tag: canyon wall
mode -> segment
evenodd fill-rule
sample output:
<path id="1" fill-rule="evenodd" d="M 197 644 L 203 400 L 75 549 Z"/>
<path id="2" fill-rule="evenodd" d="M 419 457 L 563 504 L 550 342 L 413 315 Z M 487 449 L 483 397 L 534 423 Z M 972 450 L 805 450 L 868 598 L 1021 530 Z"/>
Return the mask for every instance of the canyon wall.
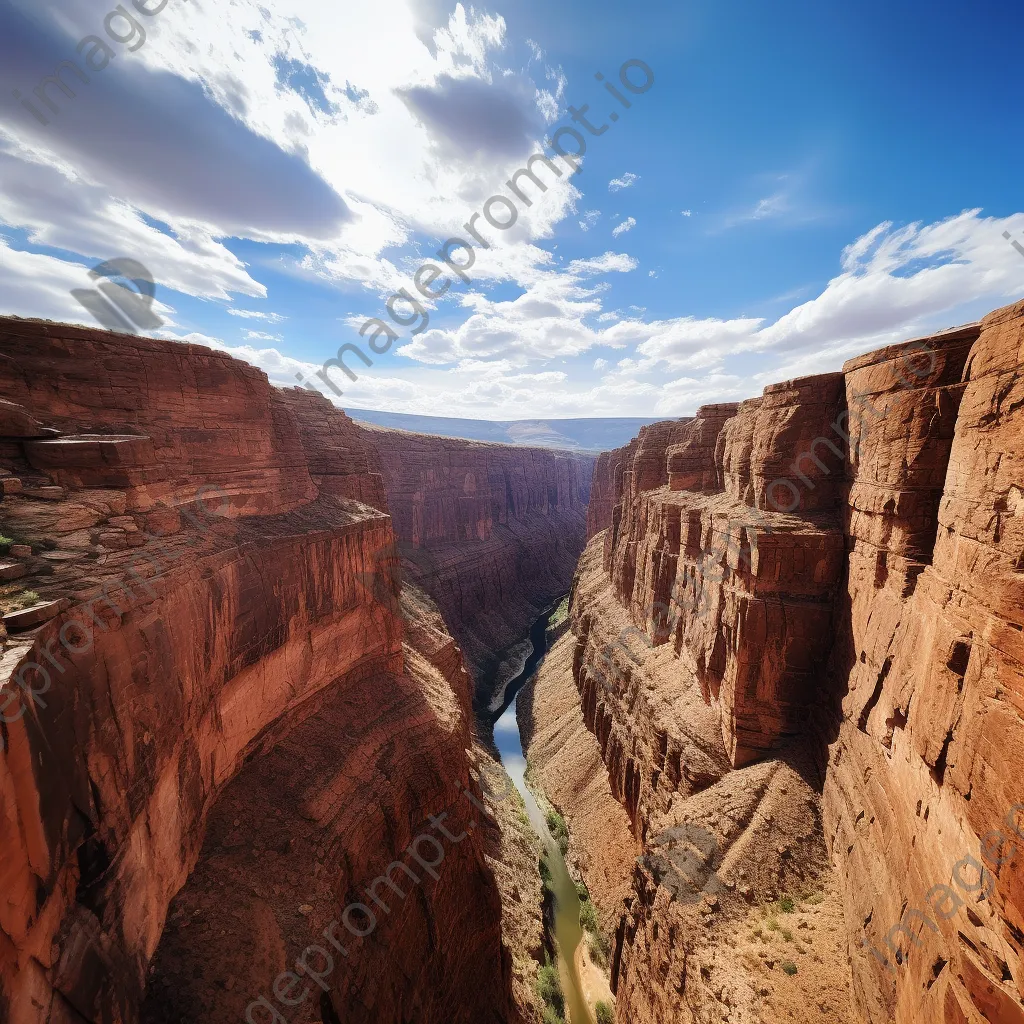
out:
<path id="1" fill-rule="evenodd" d="M 433 597 L 478 676 L 482 676 L 494 653 L 521 639 L 544 606 L 566 593 L 585 540 L 587 506 L 594 461 L 590 456 L 539 448 L 517 447 L 367 427 L 366 440 L 376 449 L 406 574 Z"/>
<path id="2" fill-rule="evenodd" d="M 645 427 L 629 446 L 598 458 L 588 523 L 590 539 L 573 583 L 570 632 L 554 647 L 521 713 L 533 772 L 570 824 L 574 857 L 592 891 L 613 944 L 611 968 L 619 1022 L 659 1020 L 1016 1022 L 1023 1021 L 1024 801 L 1013 767 L 1024 753 L 1024 595 L 1021 590 L 1023 466 L 1015 453 L 1024 422 L 1021 375 L 1024 303 L 992 314 L 983 323 L 859 357 L 838 372 L 769 386 L 759 399 L 700 408 L 695 419 Z"/>
<path id="3" fill-rule="evenodd" d="M 3 600 L 0 804 L 4 840 L 0 869 L 0 1019 L 16 1022 L 252 1021 L 518 1020 L 514 996 L 529 986 L 507 943 L 499 889 L 522 882 L 499 860 L 506 837 L 480 812 L 479 769 L 485 757 L 472 736 L 471 683 L 460 652 L 430 598 L 402 580 L 377 455 L 347 416 L 310 392 L 273 389 L 261 371 L 208 348 L 5 317 L 0 322 L 0 472 Z"/>

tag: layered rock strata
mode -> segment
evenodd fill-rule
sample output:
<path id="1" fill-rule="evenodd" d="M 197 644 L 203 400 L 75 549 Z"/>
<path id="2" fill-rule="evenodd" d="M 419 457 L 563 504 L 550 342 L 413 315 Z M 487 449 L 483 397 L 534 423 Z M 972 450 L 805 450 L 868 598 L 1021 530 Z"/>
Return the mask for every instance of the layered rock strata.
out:
<path id="1" fill-rule="evenodd" d="M 406 573 L 432 596 L 480 678 L 495 653 L 520 639 L 545 605 L 567 592 L 578 557 L 584 546 L 587 503 L 593 466 L 593 457 L 547 449 L 507 446 L 374 428 L 365 433 L 377 452 Z"/>
<path id="2" fill-rule="evenodd" d="M 1020 457 L 1024 303 L 990 314 L 977 331 L 952 333 L 915 353 L 889 348 L 852 361 L 845 366 L 847 401 L 854 423 L 848 460 L 847 569 L 837 604 L 837 632 L 827 690 L 833 702 L 826 720 L 830 742 L 824 795 L 826 834 L 844 884 L 856 1001 L 865 1021 L 1024 1022 L 1024 794 L 1017 769 L 1024 758 L 1024 589 L 1021 574 L 1024 534 L 1018 497 L 1024 490 L 1024 465 Z"/>
<path id="3" fill-rule="evenodd" d="M 612 973 L 619 1021 L 723 1019 L 991 1022 L 1023 1021 L 1024 797 L 1012 771 L 1024 744 L 1020 501 L 1024 471 L 1014 453 L 1020 422 L 1024 303 L 968 327 L 851 360 L 842 372 L 769 386 L 760 399 L 700 409 L 693 423 L 664 423 L 597 461 L 588 530 L 592 537 L 575 576 L 568 634 L 539 673 L 527 722 L 532 770 L 570 823 L 579 863 L 614 938 Z M 776 943 L 780 922 L 815 932 L 816 942 Z M 574 766 L 597 763 L 604 771 L 584 777 Z"/>
<path id="4" fill-rule="evenodd" d="M 530 942 L 528 922 L 503 922 L 501 891 L 531 884 L 514 864 L 494 873 L 510 841 L 478 809 L 480 752 L 472 753 L 470 682 L 459 650 L 427 598 L 401 586 L 394 535 L 374 452 L 346 416 L 315 395 L 275 390 L 254 368 L 206 348 L 10 318 L 0 321 L 0 471 L 5 563 L 0 800 L 5 839 L 0 866 L 0 1020 L 124 1024 L 143 1019 L 291 1020 L 516 1020 L 527 980 L 512 941 Z M 379 913 L 373 931 L 353 903 Z M 400 878 L 399 895 L 377 875 Z"/>

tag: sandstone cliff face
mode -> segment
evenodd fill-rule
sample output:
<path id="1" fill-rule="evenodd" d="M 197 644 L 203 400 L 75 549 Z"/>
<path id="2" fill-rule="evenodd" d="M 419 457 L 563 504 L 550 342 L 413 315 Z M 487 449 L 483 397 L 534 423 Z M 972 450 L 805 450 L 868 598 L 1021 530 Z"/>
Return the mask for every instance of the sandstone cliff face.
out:
<path id="1" fill-rule="evenodd" d="M 577 571 L 570 609 L 572 628 L 537 677 L 529 726 L 531 765 L 581 843 L 575 853 L 615 940 L 612 967 L 619 1021 L 798 1020 L 1014 1022 L 1023 1020 L 1024 795 L 1013 769 L 1024 753 L 1024 596 L 1020 584 L 1024 471 L 1019 459 L 1023 304 L 994 313 L 981 324 L 851 360 L 842 372 L 769 386 L 758 400 L 700 409 L 694 422 L 662 424 L 596 463 L 588 546 Z M 765 919 L 789 923 L 793 944 L 778 944 Z M 604 777 L 583 779 L 571 766 L 600 760 Z M 780 959 L 792 960 L 795 974 L 780 974 Z"/>
<path id="2" fill-rule="evenodd" d="M 593 457 L 530 447 L 522 448 L 373 428 L 364 435 L 377 452 L 406 574 L 433 597 L 479 677 L 494 653 L 520 639 L 544 606 L 568 590 L 577 559 L 583 548 Z"/>
<path id="3" fill-rule="evenodd" d="M 394 536 L 373 451 L 347 417 L 313 394 L 273 390 L 260 372 L 210 349 L 6 318 L 0 324 L 0 480 L 3 533 L 14 540 L 2 562 L 4 615 L 0 795 L 4 839 L 0 873 L 0 1020 L 31 1022 L 242 1019 L 332 1021 L 513 1019 L 510 953 L 503 947 L 501 905 L 491 866 L 499 838 L 465 793 L 478 794 L 471 737 L 470 682 L 459 651 L 427 597 L 400 587 Z M 377 913 L 374 929 L 351 908 L 356 902 Z M 400 891 L 373 880 L 390 868 Z"/>
<path id="4" fill-rule="evenodd" d="M 1024 538 L 1017 498 L 1024 484 L 1018 439 L 1024 423 L 1020 408 L 1024 304 L 986 317 L 976 341 L 954 335 L 931 356 L 918 355 L 924 375 L 909 388 L 899 351 L 886 350 L 847 364 L 846 385 L 850 408 L 865 394 L 879 415 L 861 415 L 848 464 L 850 556 L 839 607 L 839 626 L 830 682 L 837 704 L 829 718 L 831 742 L 825 790 L 826 832 L 843 879 L 858 1004 L 867 1020 L 1024 1021 L 1024 833 L 1024 795 L 1018 769 L 1024 755 L 1024 679 L 1021 638 L 1024 627 L 1024 596 L 1020 572 Z"/>

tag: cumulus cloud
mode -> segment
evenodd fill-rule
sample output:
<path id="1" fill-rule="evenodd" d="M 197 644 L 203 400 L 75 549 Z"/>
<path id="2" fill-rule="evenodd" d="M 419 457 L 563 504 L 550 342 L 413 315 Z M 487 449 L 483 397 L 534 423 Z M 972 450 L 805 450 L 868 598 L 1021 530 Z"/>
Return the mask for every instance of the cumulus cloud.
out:
<path id="1" fill-rule="evenodd" d="M 636 219 L 630 216 L 617 225 L 612 231 L 613 237 L 617 237 L 631 230 L 637 224 Z"/>
<path id="2" fill-rule="evenodd" d="M 601 211 L 597 210 L 588 210 L 583 213 L 581 218 L 578 223 L 580 228 L 585 232 L 590 230 L 590 228 L 594 226 L 601 215 Z"/>
<path id="3" fill-rule="evenodd" d="M 544 120 L 536 100 L 536 88 L 519 76 L 504 77 L 493 83 L 476 77 L 455 77 L 444 73 L 430 86 L 414 86 L 396 91 L 418 119 L 426 126 L 445 154 L 489 162 L 514 160 L 528 155 L 543 132 Z"/>
<path id="4" fill-rule="evenodd" d="M 405 0 L 390 0 L 344 9 L 315 0 L 238 0 L 230 6 L 172 3 L 146 23 L 147 43 L 132 53 L 119 45 L 108 66 L 83 83 L 65 70 L 70 96 L 48 87 L 60 110 L 46 127 L 16 102 L 0 110 L 0 223 L 27 232 L 30 244 L 54 246 L 96 260 L 128 252 L 148 265 L 162 286 L 205 298 L 267 294 L 258 276 L 223 244 L 230 237 L 291 245 L 279 265 L 290 273 L 349 289 L 353 284 L 379 293 L 399 284 L 406 255 L 420 238 L 448 237 L 504 182 L 506 162 L 515 162 L 543 136 L 545 125 L 556 113 L 566 84 L 562 70 L 542 64 L 531 74 L 499 62 L 506 45 L 504 20 L 456 4 L 454 10 L 421 0 L 412 13 Z M 103 29 L 89 0 L 54 0 L 43 7 L 27 0 L 9 0 L 0 82 L 27 95 L 61 56 L 75 57 L 75 41 Z M 481 263 L 481 270 L 500 268 L 499 276 L 531 271 L 538 260 L 527 248 L 534 239 L 546 238 L 571 209 L 579 195 L 566 177 L 557 180 L 504 240 L 515 253 Z"/>
<path id="5" fill-rule="evenodd" d="M 639 178 L 639 175 L 631 172 L 626 172 L 619 178 L 614 178 L 609 181 L 608 189 L 611 193 L 632 187 Z"/>
<path id="6" fill-rule="evenodd" d="M 343 198 L 297 154 L 288 152 L 251 129 L 219 103 L 211 103 L 202 86 L 167 71 L 151 68 L 123 53 L 83 83 L 66 71 L 74 96 L 69 98 L 51 87 L 46 95 L 59 97 L 58 114 L 39 104 L 53 123 L 43 126 L 22 104 L 5 104 L 3 123 L 56 165 L 64 161 L 75 168 L 79 179 L 102 185 L 112 198 L 123 197 L 161 220 L 186 220 L 212 225 L 218 233 L 273 238 L 327 238 L 338 234 L 351 215 Z M 8 95 L 13 89 L 28 90 L 56 63 L 53 56 L 74 52 L 75 38 L 59 28 L 53 11 L 14 9 L 5 26 L 5 58 L 0 64 L 0 86 Z"/>
<path id="7" fill-rule="evenodd" d="M 546 270 L 516 299 L 496 302 L 476 292 L 467 300 L 475 312 L 457 328 L 427 330 L 399 349 L 400 355 L 424 364 L 446 365 L 461 359 L 491 359 L 501 357 L 520 365 L 528 361 L 577 356 L 601 341 L 602 334 L 587 323 L 587 318 L 601 313 L 600 293 L 603 286 L 590 283 L 594 277 L 610 273 L 628 273 L 637 267 L 637 261 L 630 256 L 609 251 L 599 256 L 571 261 L 563 270 Z M 619 344 L 615 338 L 605 344 Z"/>

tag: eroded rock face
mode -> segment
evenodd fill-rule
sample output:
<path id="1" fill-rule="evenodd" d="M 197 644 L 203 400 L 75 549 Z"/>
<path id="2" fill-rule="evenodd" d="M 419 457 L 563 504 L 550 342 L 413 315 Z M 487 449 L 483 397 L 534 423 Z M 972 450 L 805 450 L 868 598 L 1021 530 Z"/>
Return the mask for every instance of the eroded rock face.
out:
<path id="1" fill-rule="evenodd" d="M 1018 459 L 1024 303 L 968 327 L 852 360 L 842 372 L 770 386 L 759 399 L 702 409 L 690 424 L 667 423 L 596 463 L 588 545 L 574 581 L 570 631 L 537 676 L 529 756 L 546 790 L 585 842 L 575 853 L 615 941 L 612 967 L 619 1021 L 783 1020 L 1001 1022 L 1024 1021 L 1024 795 L 1014 769 L 1024 754 L 1024 593 L 1021 588 L 1024 470 Z M 818 939 L 775 948 L 759 908 L 785 924 L 799 920 Z M 580 779 L 573 765 L 601 762 L 605 779 Z M 791 919 L 769 902 L 785 894 L 797 904 Z M 782 955 L 798 970 L 780 977 Z M 607 811 L 612 798 L 626 814 Z"/>
<path id="2" fill-rule="evenodd" d="M 520 639 L 544 605 L 567 592 L 578 556 L 583 549 L 588 498 L 594 461 L 590 456 L 535 448 L 506 446 L 375 428 L 365 430 L 366 441 L 376 449 L 407 575 L 431 594 L 478 675 L 493 653 Z"/>
<path id="3" fill-rule="evenodd" d="M 307 392 L 275 390 L 260 371 L 208 349 L 38 322 L 0 320 L 0 398 L 5 401 L 0 441 L 3 530 L 20 541 L 9 549 L 19 594 L 30 588 L 40 596 L 31 616 L 8 616 L 2 656 L 0 923 L 0 1020 L 134 1023 L 150 986 L 143 1019 L 262 1020 L 420 1020 L 514 1020 L 512 955 L 503 944 L 501 905 L 492 867 L 499 840 L 466 793 L 480 795 L 471 731 L 470 681 L 457 646 L 425 596 L 401 590 L 396 544 L 374 451 L 344 414 Z M 417 865 L 401 898 L 378 882 L 385 911 L 365 892 L 382 873 L 446 812 L 445 864 L 433 874 Z M 334 921 L 363 930 L 367 919 L 343 914 L 357 900 L 379 911 L 379 927 L 360 938 L 349 928 L 338 953 L 322 933 Z M 305 971 L 294 965 L 316 942 L 336 953 L 330 970 L 313 954 Z M 424 839 L 419 848 L 429 862 L 437 851 Z"/>
<path id="4" fill-rule="evenodd" d="M 1024 806 L 1018 768 L 1024 756 L 1022 648 L 1024 601 L 1020 572 L 1024 535 L 1016 498 L 1024 484 L 1018 441 L 1024 422 L 1020 409 L 1024 304 L 986 317 L 977 341 L 953 333 L 929 355 L 885 350 L 846 365 L 846 389 L 851 410 L 862 404 L 848 467 L 850 553 L 830 682 L 835 698 L 825 791 L 825 825 L 843 881 L 858 1006 L 867 1020 L 1021 1021 L 1024 990 Z"/>

